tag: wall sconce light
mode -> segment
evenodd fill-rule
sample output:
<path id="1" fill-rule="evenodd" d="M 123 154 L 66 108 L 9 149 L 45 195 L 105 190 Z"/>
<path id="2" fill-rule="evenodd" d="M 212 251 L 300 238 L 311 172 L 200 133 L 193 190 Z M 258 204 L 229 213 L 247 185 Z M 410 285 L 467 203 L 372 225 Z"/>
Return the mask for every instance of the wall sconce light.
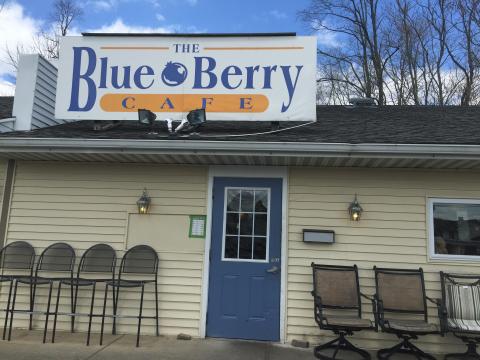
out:
<path id="1" fill-rule="evenodd" d="M 138 213 L 141 214 L 146 214 L 149 210 L 151 202 L 151 198 L 149 197 L 146 189 L 144 189 L 143 192 L 142 196 L 138 199 L 136 203 L 138 208 Z"/>
<path id="2" fill-rule="evenodd" d="M 348 209 L 351 221 L 359 221 L 363 210 L 359 203 L 357 199 L 357 195 L 355 193 L 355 197 L 354 201 L 351 202 Z"/>

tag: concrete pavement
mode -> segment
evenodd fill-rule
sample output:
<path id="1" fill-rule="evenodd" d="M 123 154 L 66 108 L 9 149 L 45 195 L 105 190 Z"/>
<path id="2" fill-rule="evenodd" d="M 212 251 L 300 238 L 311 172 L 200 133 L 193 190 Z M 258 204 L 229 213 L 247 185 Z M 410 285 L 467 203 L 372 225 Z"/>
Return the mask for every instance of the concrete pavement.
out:
<path id="1" fill-rule="evenodd" d="M 267 343 L 258 342 L 211 339 L 178 340 L 173 337 L 142 336 L 140 347 L 135 349 L 136 336 L 130 335 L 105 335 L 103 346 L 98 345 L 98 334 L 93 334 L 90 347 L 85 345 L 86 335 L 82 333 L 73 334 L 66 332 L 58 332 L 55 344 L 48 343 L 42 344 L 42 331 L 35 331 L 15 330 L 12 336 L 12 342 L 0 341 L 0 360 L 128 360 L 216 360 L 226 359 L 231 360 L 285 360 L 289 359 L 302 360 L 314 360 L 313 349 L 300 349 Z"/>

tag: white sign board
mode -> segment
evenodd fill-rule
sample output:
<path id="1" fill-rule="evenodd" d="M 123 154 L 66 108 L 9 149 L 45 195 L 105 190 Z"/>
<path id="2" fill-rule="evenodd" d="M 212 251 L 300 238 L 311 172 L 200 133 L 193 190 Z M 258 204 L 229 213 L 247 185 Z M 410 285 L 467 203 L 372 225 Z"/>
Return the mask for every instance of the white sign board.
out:
<path id="1" fill-rule="evenodd" d="M 57 118 L 69 119 L 120 120 L 136 120 L 138 108 L 146 108 L 157 114 L 157 118 L 183 119 L 191 109 L 206 108 L 207 120 L 311 121 L 316 119 L 315 103 L 316 95 L 316 37 L 286 36 L 242 37 L 114 36 L 100 36 L 69 37 L 61 38 L 55 114 Z"/>

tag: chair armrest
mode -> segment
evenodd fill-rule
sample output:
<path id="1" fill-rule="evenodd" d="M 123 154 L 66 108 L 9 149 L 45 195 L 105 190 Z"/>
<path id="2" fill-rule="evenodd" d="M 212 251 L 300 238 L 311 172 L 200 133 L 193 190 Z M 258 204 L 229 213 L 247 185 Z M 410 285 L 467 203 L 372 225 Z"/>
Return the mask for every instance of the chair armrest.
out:
<path id="1" fill-rule="evenodd" d="M 448 313 L 445 305 L 441 299 L 437 299 L 437 303 L 438 315 L 440 324 L 441 334 L 443 337 L 448 331 L 448 325 L 447 327 L 448 321 L 447 319 Z"/>
<path id="2" fill-rule="evenodd" d="M 376 300 L 375 296 L 369 296 L 360 292 L 361 297 L 362 297 L 368 300 L 372 303 L 372 312 L 374 316 L 374 319 L 375 331 L 378 331 L 377 311 L 377 307 Z"/>
<path id="3" fill-rule="evenodd" d="M 440 306 L 441 302 L 441 299 L 434 299 L 427 296 L 426 295 L 426 299 L 432 303 L 434 303 L 434 304 L 438 306 L 436 307 Z"/>

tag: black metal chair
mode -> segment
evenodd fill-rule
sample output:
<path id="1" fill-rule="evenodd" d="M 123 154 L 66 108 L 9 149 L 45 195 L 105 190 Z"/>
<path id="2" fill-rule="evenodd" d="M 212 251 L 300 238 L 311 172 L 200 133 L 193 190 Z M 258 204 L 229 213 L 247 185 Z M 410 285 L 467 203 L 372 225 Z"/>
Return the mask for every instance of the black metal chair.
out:
<path id="1" fill-rule="evenodd" d="M 45 322 L 43 338 L 45 344 L 49 315 L 51 314 L 50 309 L 51 300 L 53 285 L 56 281 L 60 281 L 66 278 L 48 275 L 43 277 L 39 276 L 39 273 L 49 272 L 52 273 L 64 272 L 69 273 L 69 278 L 73 280 L 73 269 L 75 261 L 75 253 L 72 247 L 65 243 L 54 243 L 46 248 L 41 254 L 37 263 L 34 276 L 16 278 L 10 312 L 10 319 L 8 339 L 10 342 L 14 315 L 16 312 L 23 313 L 28 313 L 30 316 L 30 328 L 31 326 L 33 314 L 45 314 Z M 28 284 L 32 289 L 30 309 L 15 309 L 15 307 L 18 284 Z M 35 311 L 34 309 L 37 286 L 42 285 L 49 285 L 49 291 L 46 311 Z M 71 286 L 71 295 L 72 313 L 73 311 L 73 286 Z"/>
<path id="2" fill-rule="evenodd" d="M 355 332 L 363 330 L 370 330 L 374 329 L 372 321 L 362 318 L 362 311 L 361 296 L 373 302 L 373 298 L 368 297 L 360 292 L 358 273 L 357 265 L 351 266 L 321 265 L 312 263 L 313 277 L 313 289 L 312 294 L 314 298 L 314 312 L 315 320 L 321 329 L 333 331 L 339 337 L 329 342 L 315 347 L 314 354 L 317 358 L 325 360 L 335 359 L 339 351 L 345 350 L 357 353 L 364 359 L 370 360 L 370 356 L 368 352 L 355 346 L 346 339 L 346 335 L 351 335 Z M 328 349 L 334 349 L 333 356 L 328 356 L 322 352 Z"/>
<path id="3" fill-rule="evenodd" d="M 450 332 L 467 344 L 467 351 L 463 353 L 451 353 L 445 355 L 445 359 L 467 358 L 468 359 L 480 359 L 480 355 L 477 352 L 477 344 L 480 343 L 480 275 L 452 274 L 440 272 L 442 294 L 442 298 L 439 304 L 440 320 L 442 330 L 442 334 Z"/>
<path id="4" fill-rule="evenodd" d="M 421 268 L 413 270 L 380 268 L 374 267 L 375 274 L 376 292 L 375 296 L 376 308 L 375 316 L 376 324 L 380 326 L 383 332 L 394 334 L 403 341 L 390 348 L 378 350 L 377 357 L 380 359 L 387 359 L 395 353 L 404 353 L 413 355 L 420 359 L 424 358 L 426 359 L 435 360 L 435 357 L 423 351 L 414 345 L 411 340 L 423 335 L 440 333 L 437 325 L 428 323 L 427 300 L 437 304 L 436 301 L 426 296 L 423 271 Z"/>
<path id="5" fill-rule="evenodd" d="M 77 275 L 74 279 L 66 278 L 59 281 L 57 293 L 56 304 L 54 313 L 54 322 L 52 336 L 52 343 L 55 343 L 55 338 L 57 319 L 58 315 L 62 315 L 71 316 L 72 320 L 72 332 L 74 332 L 74 324 L 76 316 L 88 315 L 89 319 L 87 338 L 87 346 L 89 345 L 90 339 L 92 320 L 92 316 L 100 316 L 93 314 L 96 288 L 96 284 L 100 282 L 115 281 L 115 273 L 116 255 L 115 251 L 110 245 L 104 244 L 96 244 L 85 251 L 81 258 L 78 266 Z M 75 288 L 73 300 L 72 313 L 58 313 L 62 285 L 73 286 Z M 86 286 L 92 286 L 90 309 L 89 314 L 76 314 L 79 287 L 84 287 Z M 109 274 L 109 277 L 82 277 L 86 273 Z"/>
<path id="6" fill-rule="evenodd" d="M 116 324 L 115 318 L 138 318 L 136 346 L 139 347 L 141 321 L 145 318 L 151 318 L 156 320 L 156 335 L 159 336 L 158 299 L 158 284 L 157 279 L 159 258 L 155 250 L 149 246 L 145 245 L 137 245 L 128 250 L 124 255 L 121 261 L 118 275 L 118 279 L 111 281 L 107 281 L 105 289 L 100 338 L 100 345 L 102 345 L 108 292 L 110 286 L 116 289 L 114 292 L 113 307 L 113 319 L 114 333 Z M 139 311 L 139 316 L 122 316 L 117 314 L 118 308 L 120 288 L 141 288 L 141 293 Z M 155 292 L 155 316 L 142 316 L 145 284 L 154 282 Z M 121 279 L 124 274 L 137 275 L 152 275 L 151 279 Z"/>
<path id="7" fill-rule="evenodd" d="M 22 241 L 18 241 L 5 245 L 0 251 L 0 268 L 2 271 L 0 278 L 0 283 L 9 282 L 9 290 L 6 309 L 4 309 L 5 315 L 2 339 L 5 340 L 7 326 L 9 317 L 10 307 L 13 285 L 16 279 L 26 276 L 30 278 L 33 274 L 33 269 L 35 258 L 35 250 L 29 243 Z M 30 303 L 32 300 L 32 289 L 30 289 Z"/>

